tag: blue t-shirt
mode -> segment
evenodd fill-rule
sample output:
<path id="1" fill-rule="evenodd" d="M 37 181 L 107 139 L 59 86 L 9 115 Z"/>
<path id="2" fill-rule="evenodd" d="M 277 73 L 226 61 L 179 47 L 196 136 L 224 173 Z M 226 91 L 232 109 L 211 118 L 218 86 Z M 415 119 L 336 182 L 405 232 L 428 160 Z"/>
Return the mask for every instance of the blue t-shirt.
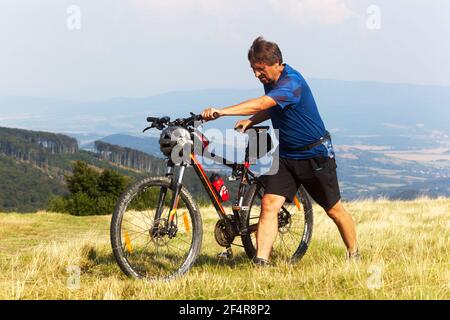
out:
<path id="1" fill-rule="evenodd" d="M 273 85 L 264 85 L 265 94 L 275 100 L 278 105 L 268 109 L 272 122 L 274 128 L 279 130 L 278 138 L 280 145 L 279 153 L 281 158 L 294 159 L 307 159 L 322 155 L 323 156 L 334 157 L 334 153 L 330 140 L 310 150 L 304 151 L 290 150 L 290 149 L 300 148 L 313 143 L 317 141 L 326 134 L 326 130 L 317 108 L 313 95 L 308 85 L 302 75 L 288 65 L 284 63 L 284 69 L 277 82 Z M 283 146 L 289 147 L 289 150 L 284 149 Z"/>

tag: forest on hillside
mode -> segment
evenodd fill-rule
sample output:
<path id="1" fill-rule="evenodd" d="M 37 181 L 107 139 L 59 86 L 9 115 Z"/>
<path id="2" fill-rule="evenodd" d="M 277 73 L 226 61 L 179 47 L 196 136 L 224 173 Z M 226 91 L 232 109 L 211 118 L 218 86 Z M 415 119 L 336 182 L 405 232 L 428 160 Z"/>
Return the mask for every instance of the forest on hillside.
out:
<path id="1" fill-rule="evenodd" d="M 82 161 L 99 171 L 106 169 L 116 170 L 120 174 L 135 179 L 143 174 L 130 168 L 119 167 L 113 163 L 104 160 L 96 153 L 80 150 L 76 139 L 61 134 L 0 127 L 0 211 L 13 212 L 32 212 L 46 209 L 51 199 L 55 197 L 67 195 L 69 191 L 64 177 L 71 174 L 75 161 Z"/>
<path id="2" fill-rule="evenodd" d="M 128 178 L 129 183 L 143 176 L 163 175 L 166 171 L 165 160 L 147 154 L 143 152 L 99 141 L 95 142 L 95 152 L 80 150 L 76 139 L 61 134 L 0 127 L 0 211 L 9 212 L 33 212 L 47 209 L 50 202 L 54 198 L 69 195 L 66 178 L 71 175 L 75 162 L 81 161 L 100 172 L 106 169 L 114 171 L 123 176 Z M 191 167 L 185 173 L 184 183 L 188 186 L 190 191 L 199 202 L 206 202 L 207 195 Z"/>

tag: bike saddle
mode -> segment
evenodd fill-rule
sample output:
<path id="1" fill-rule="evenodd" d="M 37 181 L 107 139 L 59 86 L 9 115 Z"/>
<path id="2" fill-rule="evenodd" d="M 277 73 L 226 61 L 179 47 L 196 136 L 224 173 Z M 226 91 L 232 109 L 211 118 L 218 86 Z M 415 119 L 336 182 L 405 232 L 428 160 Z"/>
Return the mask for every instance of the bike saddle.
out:
<path id="1" fill-rule="evenodd" d="M 259 133 L 265 131 L 267 131 L 271 128 L 268 126 L 254 126 L 249 128 L 245 131 L 251 130 L 252 130 L 252 129 L 256 131 L 256 133 Z M 242 128 L 241 126 L 240 126 L 233 129 L 238 130 Z"/>
<path id="2" fill-rule="evenodd" d="M 270 127 L 268 126 L 255 126 L 248 129 L 253 129 L 259 133 L 260 132 L 264 131 L 268 131 Z"/>

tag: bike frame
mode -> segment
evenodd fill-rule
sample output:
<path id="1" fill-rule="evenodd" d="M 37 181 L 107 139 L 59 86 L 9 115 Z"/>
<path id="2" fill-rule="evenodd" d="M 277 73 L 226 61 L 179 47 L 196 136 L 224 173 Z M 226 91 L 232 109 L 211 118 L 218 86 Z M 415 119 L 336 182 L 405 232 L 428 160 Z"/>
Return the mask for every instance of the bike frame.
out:
<path id="1" fill-rule="evenodd" d="M 220 219 L 229 222 L 228 215 L 221 202 L 216 192 L 200 162 L 198 161 L 197 156 L 194 152 L 190 152 L 190 163 L 184 162 L 180 163 L 180 170 L 175 181 L 174 176 L 172 181 L 175 183 L 175 193 L 170 208 L 169 223 L 173 223 L 178 203 L 179 193 L 182 187 L 182 181 L 185 169 L 189 164 L 193 167 L 212 203 Z M 236 163 L 230 163 L 225 159 L 214 154 L 205 153 L 202 156 L 213 160 L 218 163 L 222 163 L 223 165 L 240 172 L 240 181 L 238 195 L 238 202 L 232 206 L 234 216 L 238 219 L 242 204 L 246 186 L 250 183 L 260 183 L 255 175 L 249 169 L 249 164 L 247 161 L 242 164 Z M 175 166 L 169 159 L 167 176 L 173 176 L 173 167 Z M 160 196 L 158 208 L 161 208 L 160 204 L 162 204 L 168 190 L 162 190 Z M 156 212 L 160 216 L 161 212 Z"/>

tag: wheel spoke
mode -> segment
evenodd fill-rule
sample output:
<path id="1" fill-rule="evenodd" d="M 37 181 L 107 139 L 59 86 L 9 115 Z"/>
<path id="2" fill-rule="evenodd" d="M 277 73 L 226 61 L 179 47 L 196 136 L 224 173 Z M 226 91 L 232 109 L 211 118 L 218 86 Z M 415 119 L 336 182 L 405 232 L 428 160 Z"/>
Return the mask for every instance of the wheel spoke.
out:
<path id="1" fill-rule="evenodd" d="M 135 217 L 137 216 L 133 213 L 131 212 L 133 211 L 129 211 L 129 212 L 133 217 L 138 218 L 136 219 L 142 222 L 146 225 L 147 228 L 148 226 L 146 221 L 139 218 L 140 217 Z M 150 221 L 152 221 L 151 218 Z"/>
<path id="2" fill-rule="evenodd" d="M 140 229 L 145 230 L 150 230 L 146 228 L 148 227 L 143 228 L 142 226 L 139 226 L 127 220 L 127 221 L 124 222 L 127 223 L 131 224 Z"/>

